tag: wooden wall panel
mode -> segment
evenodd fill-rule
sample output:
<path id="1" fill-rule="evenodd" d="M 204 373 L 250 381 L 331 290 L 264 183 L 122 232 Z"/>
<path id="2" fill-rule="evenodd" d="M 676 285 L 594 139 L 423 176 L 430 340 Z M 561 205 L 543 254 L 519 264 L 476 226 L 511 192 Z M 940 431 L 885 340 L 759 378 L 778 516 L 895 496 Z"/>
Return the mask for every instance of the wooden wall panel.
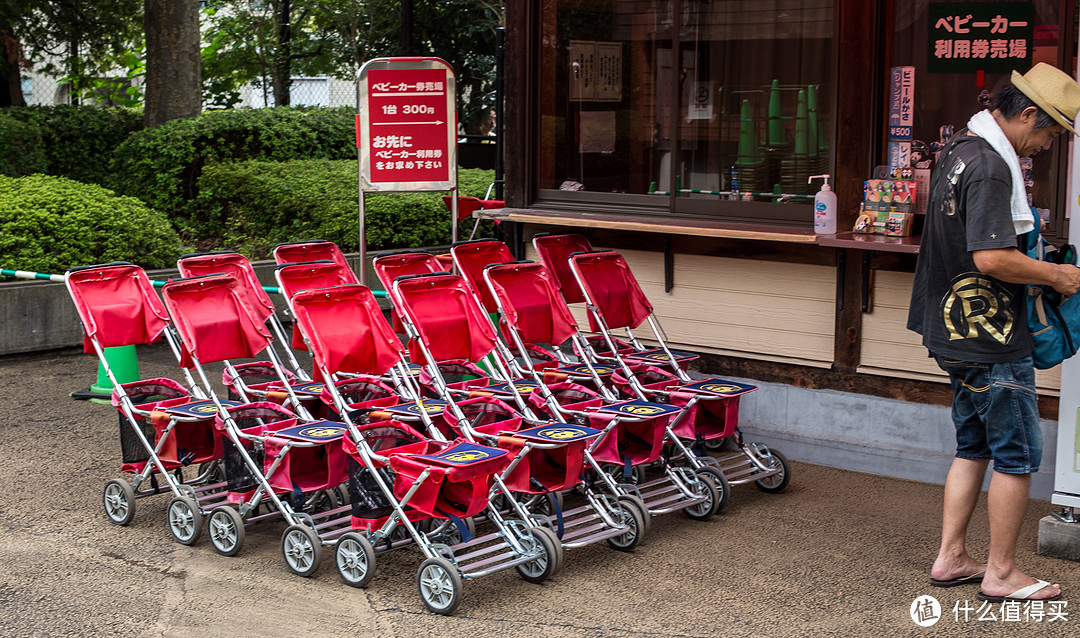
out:
<path id="1" fill-rule="evenodd" d="M 675 286 L 670 294 L 664 292 L 663 253 L 621 250 L 651 303 L 670 341 L 679 347 L 698 351 L 825 367 L 832 363 L 835 291 L 832 267 L 679 254 L 675 254 Z M 575 314 L 580 324 L 585 325 L 583 310 L 576 309 Z M 536 259 L 530 245 L 528 258 Z"/>

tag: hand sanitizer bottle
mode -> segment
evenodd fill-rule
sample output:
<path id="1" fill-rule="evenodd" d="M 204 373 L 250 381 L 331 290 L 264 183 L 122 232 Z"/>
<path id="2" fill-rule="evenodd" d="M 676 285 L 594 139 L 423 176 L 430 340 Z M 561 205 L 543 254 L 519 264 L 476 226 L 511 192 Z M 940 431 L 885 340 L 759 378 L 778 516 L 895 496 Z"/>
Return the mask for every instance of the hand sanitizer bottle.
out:
<path id="1" fill-rule="evenodd" d="M 816 234 L 835 234 L 837 223 L 837 198 L 829 184 L 829 174 L 809 176 L 808 183 L 815 179 L 820 178 L 824 180 L 821 189 L 816 195 L 814 201 L 814 229 Z"/>

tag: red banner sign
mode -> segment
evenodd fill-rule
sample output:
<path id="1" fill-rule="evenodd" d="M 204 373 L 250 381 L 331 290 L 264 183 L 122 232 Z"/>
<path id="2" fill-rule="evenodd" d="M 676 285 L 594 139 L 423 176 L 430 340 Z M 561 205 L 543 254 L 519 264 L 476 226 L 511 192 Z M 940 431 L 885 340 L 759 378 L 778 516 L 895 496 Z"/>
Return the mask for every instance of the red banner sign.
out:
<path id="1" fill-rule="evenodd" d="M 357 142 L 367 159 L 367 176 L 370 184 L 437 183 L 452 182 L 453 157 L 451 146 L 456 140 L 453 136 L 454 116 L 448 105 L 452 105 L 452 82 L 448 80 L 449 68 L 405 68 L 373 69 L 367 71 L 361 93 L 366 95 L 366 101 L 357 117 Z"/>

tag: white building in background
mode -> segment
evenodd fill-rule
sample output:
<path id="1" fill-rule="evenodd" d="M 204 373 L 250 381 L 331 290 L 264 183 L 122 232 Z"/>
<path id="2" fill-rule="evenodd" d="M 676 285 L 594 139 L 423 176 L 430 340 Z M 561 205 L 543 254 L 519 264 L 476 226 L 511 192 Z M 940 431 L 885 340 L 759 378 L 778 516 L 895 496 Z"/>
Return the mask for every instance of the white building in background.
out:
<path id="1" fill-rule="evenodd" d="M 325 76 L 314 76 L 310 77 L 291 77 L 290 102 L 292 106 L 321 106 L 332 107 L 356 105 L 356 88 L 354 82 Z M 268 87 L 250 83 L 241 89 L 242 101 L 236 106 L 241 107 L 262 108 L 273 105 L 273 93 Z"/>

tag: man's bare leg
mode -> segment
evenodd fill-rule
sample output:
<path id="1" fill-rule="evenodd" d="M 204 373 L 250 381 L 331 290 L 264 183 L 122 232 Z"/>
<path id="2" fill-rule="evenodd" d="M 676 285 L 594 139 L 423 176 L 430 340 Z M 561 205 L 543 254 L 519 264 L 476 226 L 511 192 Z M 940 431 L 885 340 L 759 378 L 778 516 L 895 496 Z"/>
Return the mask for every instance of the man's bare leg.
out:
<path id="1" fill-rule="evenodd" d="M 986 568 L 968 554 L 966 548 L 966 537 L 967 529 L 979 496 L 988 461 L 954 458 L 945 482 L 941 546 L 931 571 L 931 578 L 939 580 L 947 580 L 968 576 L 982 571 Z M 1027 496 L 1025 491 L 1025 504 Z"/>
<path id="2" fill-rule="evenodd" d="M 991 542 L 986 574 L 982 586 L 983 593 L 993 596 L 1006 596 L 1037 581 L 1017 569 L 1015 562 L 1016 547 L 1029 496 L 1030 474 L 1011 474 L 994 472 L 991 481 L 988 500 Z M 1056 596 L 1061 593 L 1059 585 L 1049 585 L 1031 595 L 1032 600 Z"/>

